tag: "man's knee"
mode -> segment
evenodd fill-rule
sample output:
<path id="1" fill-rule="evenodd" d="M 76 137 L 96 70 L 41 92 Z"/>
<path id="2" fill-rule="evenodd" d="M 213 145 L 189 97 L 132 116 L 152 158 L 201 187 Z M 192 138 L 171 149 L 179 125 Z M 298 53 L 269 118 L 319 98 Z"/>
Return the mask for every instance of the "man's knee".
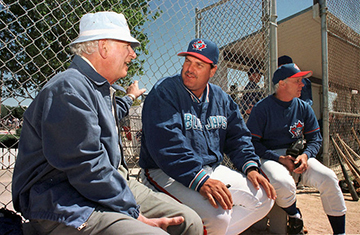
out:
<path id="1" fill-rule="evenodd" d="M 308 180 L 312 186 L 315 186 L 321 192 L 325 192 L 329 190 L 334 191 L 335 187 L 336 188 L 340 189 L 338 183 L 338 179 L 334 171 L 318 162 L 317 161 L 316 159 L 309 159 L 309 165 L 312 169 L 307 176 L 309 179 Z"/>
<path id="2" fill-rule="evenodd" d="M 322 175 L 324 176 L 320 178 L 320 183 L 319 181 L 318 189 L 320 192 L 324 192 L 328 190 L 334 191 L 336 189 L 340 190 L 340 188 L 338 184 L 338 179 L 336 175 L 333 171 L 329 169 L 330 170 L 326 173 L 328 174 Z"/>
<path id="3" fill-rule="evenodd" d="M 225 234 L 230 224 L 231 219 L 231 215 L 229 211 L 223 211 L 225 212 L 221 213 L 218 211 L 222 209 L 215 209 L 215 207 L 213 211 L 209 211 L 203 219 L 204 225 L 206 230 L 208 234 Z"/>
<path id="4" fill-rule="evenodd" d="M 290 176 L 282 176 L 284 177 L 279 177 L 275 178 L 270 182 L 273 186 L 278 194 L 295 194 L 296 192 L 296 185 L 294 179 Z"/>
<path id="5" fill-rule="evenodd" d="M 279 180 L 271 184 L 274 186 L 277 196 L 276 203 L 281 207 L 287 207 L 293 204 L 296 200 L 296 186 L 294 180 L 280 179 Z"/>

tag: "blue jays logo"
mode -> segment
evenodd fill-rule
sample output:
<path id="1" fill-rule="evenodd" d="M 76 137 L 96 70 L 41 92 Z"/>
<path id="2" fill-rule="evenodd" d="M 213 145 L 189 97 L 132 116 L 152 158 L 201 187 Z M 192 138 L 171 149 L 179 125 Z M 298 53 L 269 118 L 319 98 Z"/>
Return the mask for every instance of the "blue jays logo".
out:
<path id="1" fill-rule="evenodd" d="M 203 40 L 200 40 L 192 44 L 193 49 L 196 50 L 201 51 L 207 47 L 207 46 L 204 42 Z"/>
<path id="2" fill-rule="evenodd" d="M 206 126 L 204 125 L 207 130 L 218 129 L 222 129 L 226 130 L 227 126 L 227 118 L 223 116 L 217 115 L 219 116 L 212 116 L 208 117 Z M 186 131 L 191 129 L 203 131 L 203 126 L 200 119 L 194 115 L 190 113 L 185 113 L 184 115 L 184 119 Z"/>
<path id="3" fill-rule="evenodd" d="M 304 123 L 299 120 L 294 124 L 295 125 L 290 126 L 289 132 L 292 134 L 292 138 L 298 138 L 302 136 L 302 131 L 304 127 Z"/>

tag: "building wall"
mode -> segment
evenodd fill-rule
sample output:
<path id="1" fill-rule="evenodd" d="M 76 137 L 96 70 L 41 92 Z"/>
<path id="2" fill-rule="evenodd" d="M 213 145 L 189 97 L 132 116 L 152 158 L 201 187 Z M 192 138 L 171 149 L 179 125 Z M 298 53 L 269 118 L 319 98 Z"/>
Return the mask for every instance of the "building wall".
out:
<path id="1" fill-rule="evenodd" d="M 321 58 L 321 26 L 320 17 L 317 15 L 313 16 L 313 12 L 316 12 L 316 7 L 311 7 L 282 21 L 278 22 L 278 56 L 287 55 L 293 58 L 293 61 L 299 66 L 301 70 L 313 70 L 313 77 L 321 79 L 322 75 Z"/>

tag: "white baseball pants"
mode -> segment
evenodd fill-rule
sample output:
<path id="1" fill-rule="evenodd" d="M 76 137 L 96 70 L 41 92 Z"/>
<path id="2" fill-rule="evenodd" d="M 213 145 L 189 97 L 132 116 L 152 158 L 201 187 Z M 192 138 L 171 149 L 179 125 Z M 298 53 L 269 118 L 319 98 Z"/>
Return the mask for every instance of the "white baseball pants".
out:
<path id="1" fill-rule="evenodd" d="M 167 175 L 160 169 L 153 169 L 148 171 L 148 177 L 144 175 L 144 170 L 142 170 L 141 178 L 143 183 L 149 187 L 167 193 L 197 212 L 202 219 L 208 235 L 235 234 L 239 234 L 256 222 L 263 218 L 271 209 L 275 202 L 268 198 L 262 187 L 257 191 L 246 177 L 246 176 L 223 165 L 219 165 L 214 169 L 208 166 L 204 167 L 205 171 L 210 175 L 210 178 L 219 180 L 226 184 L 232 185 L 229 189 L 232 195 L 234 205 L 232 210 L 223 210 L 221 207 L 215 208 L 198 192 L 188 188 L 173 179 Z M 155 184 L 157 188 L 153 187 Z"/>
<path id="2" fill-rule="evenodd" d="M 324 210 L 327 215 L 334 216 L 341 216 L 345 214 L 346 210 L 346 206 L 342 192 L 338 184 L 338 180 L 336 174 L 329 168 L 320 163 L 319 161 L 314 158 L 310 158 L 308 161 L 308 167 L 306 171 L 301 174 L 301 183 L 307 186 L 315 187 L 319 190 Z M 277 195 L 276 203 L 281 207 L 285 208 L 291 206 L 296 200 L 296 185 L 294 180 L 299 179 L 299 174 L 289 172 L 286 167 L 277 161 L 261 159 L 262 164 L 261 168 L 267 176 L 274 187 L 276 191 Z M 287 149 L 275 150 L 279 155 L 284 155 Z"/>

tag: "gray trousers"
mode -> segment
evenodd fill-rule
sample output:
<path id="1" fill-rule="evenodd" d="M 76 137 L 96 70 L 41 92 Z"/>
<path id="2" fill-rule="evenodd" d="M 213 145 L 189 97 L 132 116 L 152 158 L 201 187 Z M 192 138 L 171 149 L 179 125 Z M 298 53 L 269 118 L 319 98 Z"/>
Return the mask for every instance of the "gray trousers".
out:
<path id="1" fill-rule="evenodd" d="M 129 186 L 135 197 L 136 201 L 140 206 L 140 211 L 145 217 L 152 218 L 182 216 L 186 219 L 181 225 L 173 226 L 169 226 L 166 232 L 159 228 L 148 225 L 138 220 L 124 214 L 108 210 L 100 207 L 95 210 L 87 221 L 87 226 L 79 231 L 75 228 L 67 226 L 65 224 L 47 220 L 31 220 L 30 224 L 32 228 L 36 230 L 36 234 L 64 234 L 68 235 L 83 234 L 98 234 L 115 235 L 152 234 L 156 235 L 165 234 L 187 234 L 192 235 L 203 234 L 203 225 L 200 217 L 191 209 L 163 193 L 155 192 L 144 185 L 135 180 L 129 180 L 128 182 Z M 25 235 L 30 234 L 34 234 L 29 231 L 24 231 Z"/>

